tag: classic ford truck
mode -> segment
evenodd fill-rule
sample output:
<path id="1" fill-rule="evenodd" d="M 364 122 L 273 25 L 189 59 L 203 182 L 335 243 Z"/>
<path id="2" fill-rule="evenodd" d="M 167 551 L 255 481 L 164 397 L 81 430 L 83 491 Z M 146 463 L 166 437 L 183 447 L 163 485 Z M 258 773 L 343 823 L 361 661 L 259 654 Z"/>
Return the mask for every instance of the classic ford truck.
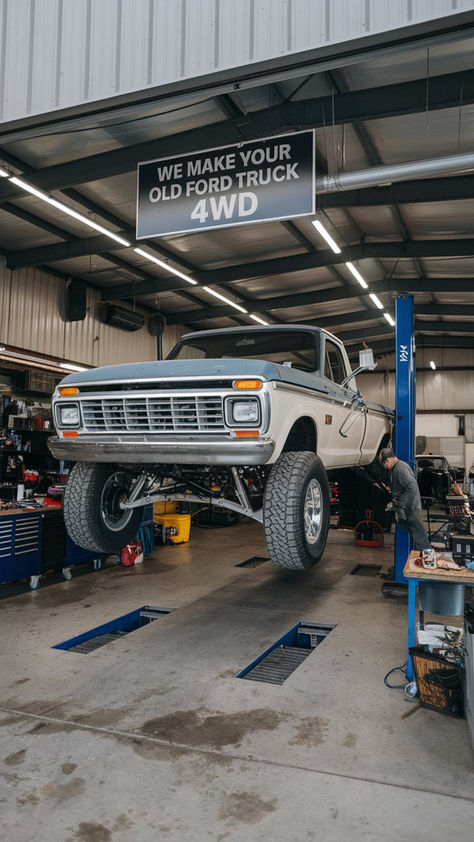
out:
<path id="1" fill-rule="evenodd" d="M 356 387 L 355 373 L 374 366 L 371 352 L 361 351 L 361 366 L 353 373 L 343 344 L 326 330 L 309 326 L 242 327 L 193 333 L 183 336 L 165 361 L 115 365 L 72 374 L 63 379 L 54 393 L 53 410 L 57 434 L 48 441 L 55 458 L 74 462 L 65 491 L 64 514 L 68 532 L 76 543 L 94 552 L 118 552 L 135 534 L 141 520 L 141 507 L 155 500 L 170 500 L 207 503 L 238 512 L 262 522 L 268 551 L 276 566 L 302 570 L 316 563 L 324 551 L 329 526 L 330 500 L 327 471 L 372 464 L 381 448 L 390 442 L 393 412 L 380 404 L 366 404 Z"/>

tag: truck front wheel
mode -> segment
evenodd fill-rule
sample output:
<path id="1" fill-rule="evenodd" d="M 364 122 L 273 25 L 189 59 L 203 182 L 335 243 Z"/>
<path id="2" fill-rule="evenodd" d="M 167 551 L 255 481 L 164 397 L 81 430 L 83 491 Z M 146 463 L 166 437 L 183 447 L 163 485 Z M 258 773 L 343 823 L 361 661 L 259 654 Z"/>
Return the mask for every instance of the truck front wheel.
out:
<path id="1" fill-rule="evenodd" d="M 326 544 L 330 517 L 330 491 L 325 469 L 320 459 L 312 451 L 284 452 L 271 469 L 266 485 L 263 506 L 263 525 L 266 544 L 273 563 L 287 569 L 307 569 L 315 565 L 322 555 Z"/>
<path id="2" fill-rule="evenodd" d="M 120 504 L 128 499 L 134 479 L 133 475 L 110 465 L 93 463 L 77 463 L 72 469 L 66 487 L 64 497 L 64 517 L 67 530 L 72 540 L 78 545 L 93 552 L 112 554 L 120 551 L 135 535 L 140 525 L 143 514 L 141 508 L 131 509 L 122 509 Z"/>

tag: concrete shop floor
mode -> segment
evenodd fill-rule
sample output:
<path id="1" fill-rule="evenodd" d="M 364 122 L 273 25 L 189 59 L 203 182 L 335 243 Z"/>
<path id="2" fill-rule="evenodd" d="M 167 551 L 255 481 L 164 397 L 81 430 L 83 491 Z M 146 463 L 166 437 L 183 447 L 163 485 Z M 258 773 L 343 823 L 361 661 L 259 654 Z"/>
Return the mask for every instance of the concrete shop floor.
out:
<path id="1" fill-rule="evenodd" d="M 402 664 L 406 655 L 406 601 L 383 599 L 380 578 L 348 574 L 355 563 L 391 563 L 392 548 L 373 550 L 354 547 L 351 532 L 332 531 L 323 561 L 309 573 L 282 572 L 268 562 L 253 568 L 234 566 L 252 555 L 267 555 L 260 526 L 251 522 L 224 529 L 193 529 L 190 544 L 156 548 L 152 557 L 132 570 L 109 565 L 103 570 L 12 596 L 0 589 L 1 652 L 0 657 L 0 794 L 1 838 L 7 842 L 90 842 L 242 840 L 343 842 L 358 840 L 472 840 L 474 823 L 474 765 L 465 722 L 423 708 L 404 719 L 400 718 L 411 706 L 400 690 L 387 690 L 382 681 L 389 668 Z M 234 675 L 301 619 L 338 624 L 328 637 L 281 686 L 236 679 Z M 178 610 L 88 655 L 51 649 L 54 644 L 145 604 L 173 607 Z"/>

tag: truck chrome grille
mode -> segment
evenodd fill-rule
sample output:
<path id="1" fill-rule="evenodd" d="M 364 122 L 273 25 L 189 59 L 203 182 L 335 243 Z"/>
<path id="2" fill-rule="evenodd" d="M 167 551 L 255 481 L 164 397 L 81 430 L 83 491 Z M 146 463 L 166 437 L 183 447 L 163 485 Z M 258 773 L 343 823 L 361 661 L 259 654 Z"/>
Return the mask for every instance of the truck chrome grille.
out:
<path id="1" fill-rule="evenodd" d="M 82 408 L 83 422 L 86 432 L 165 432 L 174 433 L 182 431 L 201 432 L 224 431 L 223 404 L 221 395 L 195 396 L 167 396 L 157 395 L 92 399 L 82 399 L 80 403 Z"/>

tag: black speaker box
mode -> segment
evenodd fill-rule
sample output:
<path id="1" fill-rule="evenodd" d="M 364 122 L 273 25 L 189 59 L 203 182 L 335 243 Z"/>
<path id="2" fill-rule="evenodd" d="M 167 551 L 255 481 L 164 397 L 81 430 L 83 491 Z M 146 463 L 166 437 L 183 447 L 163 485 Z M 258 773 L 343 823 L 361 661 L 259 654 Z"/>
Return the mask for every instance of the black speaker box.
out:
<path id="1" fill-rule="evenodd" d="M 70 322 L 73 321 L 80 321 L 85 319 L 87 309 L 86 302 L 86 286 L 81 282 L 71 278 L 66 287 L 65 312 L 65 320 Z"/>

